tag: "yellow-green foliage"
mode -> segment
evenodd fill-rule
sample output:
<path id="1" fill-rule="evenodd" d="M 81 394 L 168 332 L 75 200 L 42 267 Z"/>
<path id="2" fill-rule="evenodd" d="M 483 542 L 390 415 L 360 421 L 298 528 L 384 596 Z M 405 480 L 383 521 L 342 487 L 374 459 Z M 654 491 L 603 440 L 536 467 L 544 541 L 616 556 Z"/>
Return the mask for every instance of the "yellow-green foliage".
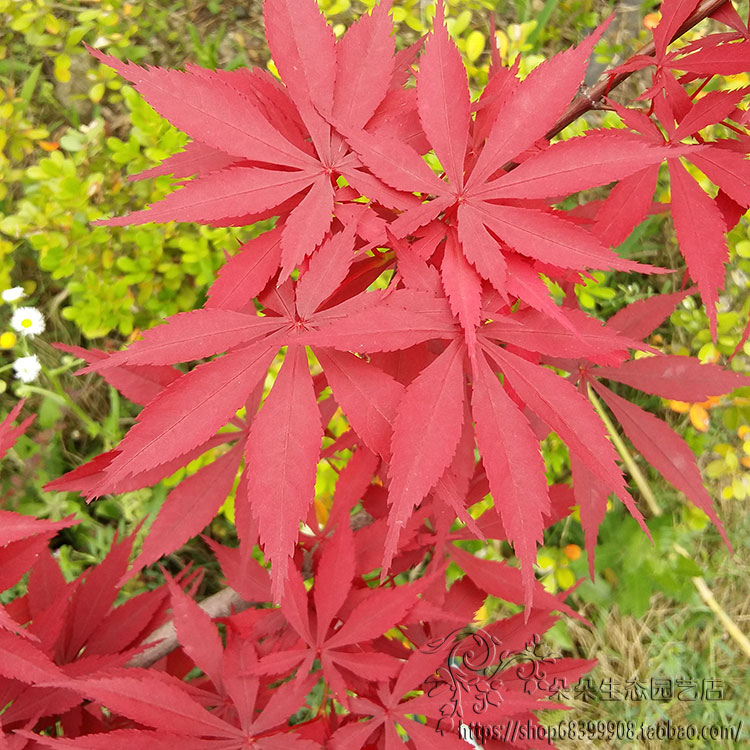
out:
<path id="1" fill-rule="evenodd" d="M 465 59 L 468 75 L 475 89 L 480 90 L 487 83 L 490 49 L 490 17 L 501 3 L 496 0 L 446 0 L 446 23 L 449 31 Z M 435 3 L 426 3 L 421 0 L 397 0 L 393 5 L 392 14 L 398 38 L 414 40 L 431 30 L 435 9 Z M 497 45 L 504 63 L 512 63 L 520 53 L 528 53 L 535 48 L 528 40 L 538 29 L 538 22 L 534 19 L 521 23 L 512 23 L 496 30 Z M 376 0 L 366 0 L 354 4 L 347 0 L 318 0 L 319 5 L 331 22 L 337 35 L 343 34 L 353 10 L 358 11 L 363 8 L 373 8 Z M 521 75 L 526 74 L 544 59 L 540 54 L 524 54 L 521 63 Z"/>
<path id="2" fill-rule="evenodd" d="M 63 5 L 45 0 L 0 0 L 0 220 L 0 288 L 24 282 L 40 268 L 54 283 L 45 285 L 52 293 L 63 292 L 62 316 L 74 322 L 86 337 L 94 338 L 116 331 L 127 336 L 136 328 L 147 328 L 165 316 L 199 305 L 223 258 L 223 251 L 237 248 L 236 230 L 152 225 L 121 230 L 91 226 L 93 220 L 157 200 L 169 191 L 170 177 L 146 181 L 123 190 L 122 173 L 130 174 L 151 166 L 182 147 L 185 138 L 157 115 L 110 69 L 94 62 L 83 47 L 82 39 L 135 60 L 149 54 L 149 48 L 136 44 L 144 38 L 137 20 L 147 7 L 142 3 L 102 0 L 94 5 Z M 148 26 L 162 44 L 169 41 L 166 8 L 148 6 Z M 127 135 L 126 141 L 110 135 L 113 119 Z M 98 105 L 105 100 L 109 106 L 105 116 Z M 126 111 L 129 122 L 118 113 Z"/>
<path id="3" fill-rule="evenodd" d="M 124 186 L 120 168 L 132 173 L 151 166 L 182 147 L 185 137 L 154 113 L 131 88 L 122 88 L 132 124 L 127 141 L 105 136 L 105 125 L 100 118 L 76 130 L 70 129 L 60 138 L 59 148 L 20 173 L 23 195 L 10 214 L 0 219 L 0 231 L 14 242 L 17 256 L 37 257 L 40 268 L 64 284 L 69 294 L 61 315 L 74 322 L 87 337 L 98 337 L 114 330 L 128 336 L 135 327 L 147 328 L 165 316 L 201 305 L 201 298 L 223 260 L 223 250 L 233 251 L 237 246 L 237 230 L 187 226 L 151 225 L 123 229 L 91 226 L 92 221 L 107 215 L 125 213 L 131 205 L 153 202 L 169 192 L 171 178 L 164 177 Z M 7 275 L 10 271 L 8 255 L 1 271 Z"/>

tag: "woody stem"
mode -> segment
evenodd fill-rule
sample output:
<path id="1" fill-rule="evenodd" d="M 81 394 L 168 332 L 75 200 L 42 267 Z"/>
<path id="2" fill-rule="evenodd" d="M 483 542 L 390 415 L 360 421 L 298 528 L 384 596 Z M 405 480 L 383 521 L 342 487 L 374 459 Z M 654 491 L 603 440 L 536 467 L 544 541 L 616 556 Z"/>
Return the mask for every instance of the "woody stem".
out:
<path id="1" fill-rule="evenodd" d="M 691 579 L 701 597 L 707 606 L 712 610 L 724 627 L 727 633 L 734 639 L 746 656 L 750 657 L 750 639 L 745 635 L 717 601 L 713 593 L 703 578 L 698 576 Z M 678 544 L 674 544 L 674 549 L 680 554 L 689 558 L 687 551 Z"/>
<path id="2" fill-rule="evenodd" d="M 549 140 L 561 132 L 566 127 L 586 112 L 594 108 L 610 91 L 628 78 L 633 72 L 622 72 L 615 75 L 610 75 L 605 72 L 596 84 L 588 88 L 575 99 L 546 135 L 545 139 Z M 723 6 L 729 0 L 702 0 L 696 9 L 679 28 L 670 41 L 674 41 Z M 638 50 L 634 56 L 655 56 L 655 48 L 652 40 Z"/>
<path id="3" fill-rule="evenodd" d="M 588 385 L 588 396 L 592 404 L 605 425 L 611 439 L 631 476 L 640 490 L 653 516 L 660 516 L 663 512 L 655 498 L 650 486 L 618 432 L 590 385 Z"/>

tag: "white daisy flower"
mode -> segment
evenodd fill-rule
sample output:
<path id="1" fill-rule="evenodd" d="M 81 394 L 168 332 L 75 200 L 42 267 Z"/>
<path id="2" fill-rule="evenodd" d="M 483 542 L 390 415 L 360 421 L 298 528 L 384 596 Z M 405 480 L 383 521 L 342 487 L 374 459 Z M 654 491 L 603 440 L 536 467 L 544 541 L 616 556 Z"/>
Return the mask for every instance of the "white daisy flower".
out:
<path id="1" fill-rule="evenodd" d="M 25 383 L 29 383 L 35 380 L 38 376 L 41 370 L 41 364 L 36 354 L 19 358 L 14 361 L 13 367 L 16 377 Z"/>
<path id="2" fill-rule="evenodd" d="M 42 333 L 45 329 L 45 319 L 41 312 L 35 307 L 20 307 L 14 311 L 9 325 L 16 331 L 20 333 L 24 336 L 34 336 Z"/>
<path id="3" fill-rule="evenodd" d="M 12 288 L 6 289 L 0 293 L 2 300 L 6 302 L 13 302 L 18 300 L 25 296 L 23 288 L 18 286 Z"/>

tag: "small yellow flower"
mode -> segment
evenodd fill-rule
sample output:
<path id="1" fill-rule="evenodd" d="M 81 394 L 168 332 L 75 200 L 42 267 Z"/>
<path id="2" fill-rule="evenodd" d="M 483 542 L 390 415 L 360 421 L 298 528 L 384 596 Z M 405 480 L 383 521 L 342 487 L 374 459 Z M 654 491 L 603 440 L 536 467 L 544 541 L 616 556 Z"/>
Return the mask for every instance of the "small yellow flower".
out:
<path id="1" fill-rule="evenodd" d="M 690 410 L 690 405 L 688 402 L 684 402 L 675 400 L 669 400 L 668 403 L 669 408 L 678 413 L 686 413 Z"/>
<path id="2" fill-rule="evenodd" d="M 690 420 L 694 428 L 699 431 L 704 432 L 708 430 L 710 422 L 709 410 L 721 402 L 719 397 L 710 397 L 705 402 L 697 403 L 689 403 L 680 401 L 672 400 L 667 401 L 669 408 L 678 413 L 689 413 Z"/>
<path id="3" fill-rule="evenodd" d="M 699 431 L 704 432 L 708 430 L 710 419 L 708 412 L 704 406 L 700 404 L 692 404 L 690 408 L 690 420 L 695 429 Z"/>
<path id="4" fill-rule="evenodd" d="M 330 498 L 326 497 L 318 498 L 314 498 L 314 504 L 317 520 L 320 526 L 323 527 L 327 524 L 330 512 L 331 502 Z"/>
<path id="5" fill-rule="evenodd" d="M 0 335 L 0 349 L 7 350 L 12 349 L 15 345 L 17 341 L 17 336 L 12 332 L 5 332 Z"/>

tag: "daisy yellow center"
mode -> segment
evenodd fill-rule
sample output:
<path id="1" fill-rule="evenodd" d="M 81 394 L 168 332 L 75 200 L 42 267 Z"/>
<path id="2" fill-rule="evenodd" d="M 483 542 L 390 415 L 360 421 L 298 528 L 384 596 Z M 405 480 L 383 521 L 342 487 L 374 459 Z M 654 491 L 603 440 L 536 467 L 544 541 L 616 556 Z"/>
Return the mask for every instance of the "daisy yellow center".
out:
<path id="1" fill-rule="evenodd" d="M 33 324 L 32 320 L 30 318 L 26 318 L 21 321 L 21 323 L 22 327 L 26 328 L 30 328 Z"/>

